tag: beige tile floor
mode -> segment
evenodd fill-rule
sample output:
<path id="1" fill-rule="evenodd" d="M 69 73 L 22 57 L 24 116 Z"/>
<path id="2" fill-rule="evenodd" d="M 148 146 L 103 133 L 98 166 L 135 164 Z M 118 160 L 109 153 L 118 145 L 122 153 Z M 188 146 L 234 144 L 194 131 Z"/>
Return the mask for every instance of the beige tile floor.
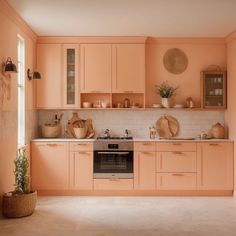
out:
<path id="1" fill-rule="evenodd" d="M 0 219 L 0 236 L 14 236 L 18 235 L 27 236 L 31 235 L 38 236 L 44 235 L 55 236 L 69 235 L 86 236 L 94 235 L 97 236 L 134 236 L 146 235 L 159 236 L 193 236 L 236 236 L 236 198 L 230 197 L 78 197 L 39 197 L 37 207 L 35 212 L 32 216 L 18 219 Z"/>

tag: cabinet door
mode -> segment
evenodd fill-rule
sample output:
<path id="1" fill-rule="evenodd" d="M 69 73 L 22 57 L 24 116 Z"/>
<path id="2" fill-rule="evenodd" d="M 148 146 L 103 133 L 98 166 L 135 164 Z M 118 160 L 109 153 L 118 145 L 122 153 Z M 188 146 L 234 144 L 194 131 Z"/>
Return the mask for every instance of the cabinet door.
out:
<path id="1" fill-rule="evenodd" d="M 37 44 L 37 71 L 39 71 L 41 75 L 41 79 L 36 81 L 37 90 L 36 101 L 36 108 L 62 108 L 62 101 L 61 97 L 62 89 L 62 78 L 61 74 L 62 74 L 61 68 L 62 60 L 62 49 L 60 44 Z"/>
<path id="2" fill-rule="evenodd" d="M 220 143 L 207 143 L 201 144 L 202 155 L 198 164 L 199 168 L 199 174 L 200 174 L 199 178 L 198 189 L 215 190 L 233 190 L 233 143 Z"/>
<path id="3" fill-rule="evenodd" d="M 145 44 L 114 44 L 112 50 L 112 92 L 117 93 L 127 93 L 131 92 L 140 93 L 145 93 Z"/>
<path id="4" fill-rule="evenodd" d="M 63 103 L 64 107 L 69 108 L 78 107 L 79 105 L 78 84 L 78 46 L 77 44 L 72 44 L 70 45 L 66 44 L 64 45 L 63 46 L 63 94 Z"/>
<path id="5" fill-rule="evenodd" d="M 155 166 L 155 152 L 137 152 L 135 153 L 134 164 L 134 189 L 145 190 L 155 190 L 155 184 L 156 178 L 155 171 L 156 173 Z"/>
<path id="6" fill-rule="evenodd" d="M 63 142 L 57 142 L 59 143 L 51 142 L 45 143 L 41 142 L 35 143 L 35 141 L 32 145 L 32 185 L 34 189 L 39 190 L 63 190 L 68 189 L 69 179 L 69 165 L 68 148 L 68 144 Z"/>
<path id="7" fill-rule="evenodd" d="M 93 153 L 91 152 L 71 152 L 70 157 L 70 188 L 80 190 L 92 190 L 93 188 Z"/>
<path id="8" fill-rule="evenodd" d="M 82 44 L 80 48 L 81 50 L 81 86 L 80 91 L 84 93 L 92 93 L 90 92 L 98 93 L 100 92 L 105 93 L 111 93 L 111 44 Z"/>

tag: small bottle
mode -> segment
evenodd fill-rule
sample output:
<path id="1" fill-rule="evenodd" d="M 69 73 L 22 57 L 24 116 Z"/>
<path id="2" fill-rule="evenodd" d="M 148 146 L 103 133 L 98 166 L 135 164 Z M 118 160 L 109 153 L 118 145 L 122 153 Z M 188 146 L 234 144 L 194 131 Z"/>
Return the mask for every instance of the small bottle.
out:
<path id="1" fill-rule="evenodd" d="M 156 137 L 156 130 L 154 126 L 153 126 L 149 128 L 150 130 L 150 139 L 155 139 Z"/>

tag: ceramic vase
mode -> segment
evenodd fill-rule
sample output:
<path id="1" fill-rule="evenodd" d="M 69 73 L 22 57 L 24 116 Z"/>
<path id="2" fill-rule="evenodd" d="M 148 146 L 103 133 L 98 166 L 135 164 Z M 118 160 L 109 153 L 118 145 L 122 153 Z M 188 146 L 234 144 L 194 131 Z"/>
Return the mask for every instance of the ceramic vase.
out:
<path id="1" fill-rule="evenodd" d="M 169 98 L 161 98 L 161 103 L 164 108 L 169 108 L 170 106 L 170 102 Z"/>

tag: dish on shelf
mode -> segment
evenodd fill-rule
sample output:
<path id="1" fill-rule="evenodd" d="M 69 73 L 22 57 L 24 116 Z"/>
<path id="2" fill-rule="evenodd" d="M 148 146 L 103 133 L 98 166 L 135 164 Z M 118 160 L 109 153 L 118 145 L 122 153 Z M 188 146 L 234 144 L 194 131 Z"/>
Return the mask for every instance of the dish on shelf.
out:
<path id="1" fill-rule="evenodd" d="M 82 104 L 83 108 L 92 108 L 92 103 L 90 102 L 83 102 Z"/>
<path id="2" fill-rule="evenodd" d="M 184 108 L 184 105 L 182 104 L 177 104 L 173 107 L 176 108 Z"/>
<path id="3" fill-rule="evenodd" d="M 153 103 L 152 108 L 161 108 L 162 107 L 161 104 L 154 104 Z"/>

